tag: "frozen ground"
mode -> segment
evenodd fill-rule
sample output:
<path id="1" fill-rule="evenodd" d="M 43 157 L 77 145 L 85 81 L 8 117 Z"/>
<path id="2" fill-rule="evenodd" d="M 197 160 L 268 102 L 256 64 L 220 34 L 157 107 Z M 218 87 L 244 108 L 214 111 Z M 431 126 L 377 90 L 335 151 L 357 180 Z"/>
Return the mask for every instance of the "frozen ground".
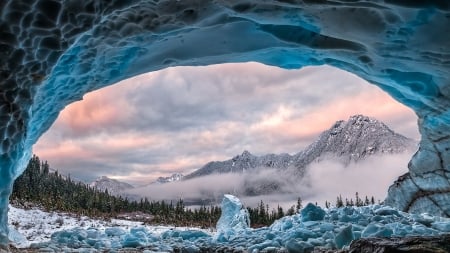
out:
<path id="1" fill-rule="evenodd" d="M 94 219 L 85 216 L 79 217 L 65 213 L 51 212 L 47 212 L 37 209 L 26 210 L 14 207 L 10 205 L 8 221 L 10 229 L 10 238 L 18 248 L 24 248 L 28 247 L 32 244 L 42 243 L 50 240 L 52 236 L 55 232 L 76 229 L 94 229 L 100 232 L 104 232 L 108 228 L 115 228 L 119 227 L 127 231 L 136 227 L 144 227 L 150 232 L 155 235 L 160 235 L 166 231 L 176 229 L 181 231 L 191 229 L 184 227 L 162 226 L 144 226 L 142 222 L 138 222 L 125 220 L 113 219 L 109 221 Z M 205 232 L 209 230 L 201 230 Z"/>
<path id="2" fill-rule="evenodd" d="M 321 247 L 331 249 L 341 249 L 347 247 L 353 239 L 373 237 L 435 236 L 450 233 L 450 219 L 423 214 L 410 214 L 398 211 L 388 206 L 376 205 L 361 207 L 350 207 L 323 209 L 312 204 L 308 204 L 298 214 L 282 218 L 269 227 L 254 229 L 248 227 L 248 215 L 244 210 L 239 200 L 233 196 L 226 195 L 222 204 L 223 213 L 216 232 L 212 232 L 193 228 L 183 228 L 146 226 L 138 222 L 115 220 L 108 222 L 90 219 L 85 217 L 76 218 L 61 214 L 44 212 L 37 210 L 30 210 L 26 211 L 10 207 L 10 223 L 17 228 L 11 230 L 10 237 L 18 247 L 38 248 L 42 251 L 49 252 L 94 252 L 115 251 L 126 248 L 134 248 L 142 252 L 172 252 L 176 251 L 189 252 L 211 251 L 284 252 L 309 252 L 315 247 Z"/>

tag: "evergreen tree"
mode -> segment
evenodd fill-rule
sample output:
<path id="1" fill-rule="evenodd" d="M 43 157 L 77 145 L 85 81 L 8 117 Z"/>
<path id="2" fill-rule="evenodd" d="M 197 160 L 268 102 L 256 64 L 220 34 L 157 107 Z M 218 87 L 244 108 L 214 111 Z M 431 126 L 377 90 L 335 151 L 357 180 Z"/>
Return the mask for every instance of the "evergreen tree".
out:
<path id="1" fill-rule="evenodd" d="M 370 202 L 367 196 L 365 196 L 364 205 L 366 206 L 370 205 Z"/>
<path id="2" fill-rule="evenodd" d="M 295 214 L 295 206 L 292 206 L 287 210 L 286 215 L 290 216 Z"/>
<path id="3" fill-rule="evenodd" d="M 277 210 L 277 219 L 279 219 L 285 216 L 284 212 L 282 207 L 278 205 Z"/>
<path id="4" fill-rule="evenodd" d="M 302 199 L 299 197 L 298 196 L 296 207 L 296 211 L 297 213 L 303 208 L 302 203 Z"/>
<path id="5" fill-rule="evenodd" d="M 342 198 L 342 197 L 340 194 L 337 198 L 336 205 L 337 208 L 343 207 L 344 205 Z"/>
<path id="6" fill-rule="evenodd" d="M 356 192 L 355 195 L 355 205 L 358 207 L 365 205 L 364 204 L 362 200 L 359 196 L 358 192 Z"/>

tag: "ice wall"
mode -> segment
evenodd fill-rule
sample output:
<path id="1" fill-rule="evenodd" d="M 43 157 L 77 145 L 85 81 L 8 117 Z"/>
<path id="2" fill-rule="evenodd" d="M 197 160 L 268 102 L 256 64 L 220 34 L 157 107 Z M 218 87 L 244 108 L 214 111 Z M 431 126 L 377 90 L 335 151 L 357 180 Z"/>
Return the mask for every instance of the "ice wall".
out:
<path id="1" fill-rule="evenodd" d="M 72 0 L 1 0 L 0 6 L 0 244 L 6 245 L 7 203 L 13 181 L 21 172 L 30 155 L 31 147 L 50 126 L 65 106 L 82 98 L 83 94 L 138 74 L 178 65 L 205 65 L 217 63 L 255 61 L 288 69 L 311 65 L 329 64 L 356 74 L 383 89 L 400 102 L 410 107 L 417 113 L 422 136 L 421 147 L 410 163 L 410 173 L 391 188 L 388 202 L 403 210 L 426 211 L 450 216 L 450 134 L 450 70 L 450 9 L 448 1 L 434 0 L 425 1 L 379 0 L 370 1 L 328 0 L 319 1 L 301 0 L 278 1 L 242 0 L 229 1 L 221 0 L 88 0 L 84 1 Z"/>

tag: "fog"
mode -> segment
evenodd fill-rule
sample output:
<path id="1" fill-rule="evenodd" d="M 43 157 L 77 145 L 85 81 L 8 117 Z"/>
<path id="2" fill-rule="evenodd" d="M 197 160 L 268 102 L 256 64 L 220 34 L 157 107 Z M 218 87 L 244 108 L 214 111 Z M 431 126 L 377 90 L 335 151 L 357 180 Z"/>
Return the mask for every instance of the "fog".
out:
<path id="1" fill-rule="evenodd" d="M 313 164 L 309 167 L 306 177 L 301 181 L 306 182 L 310 182 L 309 186 L 303 190 L 303 194 L 305 201 L 316 202 L 323 206 L 326 200 L 330 201 L 333 205 L 336 201 L 337 195 L 341 194 L 343 198 L 351 198 L 355 199 L 355 193 L 358 192 L 360 197 L 369 196 L 374 196 L 375 200 L 379 200 L 383 201 L 386 197 L 389 186 L 401 175 L 408 172 L 407 165 L 412 156 L 411 152 L 403 154 L 376 156 L 370 157 L 357 163 L 352 163 L 346 167 L 340 164 L 328 160 Z"/>
<path id="2" fill-rule="evenodd" d="M 175 201 L 181 198 L 189 205 L 209 204 L 213 203 L 217 204 L 221 201 L 223 194 L 232 194 L 238 196 L 245 205 L 255 207 L 262 200 L 273 208 L 279 205 L 286 209 L 295 204 L 298 197 L 302 198 L 304 204 L 311 202 L 324 206 L 325 200 L 334 205 L 339 194 L 344 198 L 354 198 L 357 191 L 361 198 L 373 196 L 377 200 L 384 200 L 389 186 L 401 175 L 407 172 L 407 164 L 411 157 L 411 153 L 394 155 L 373 156 L 361 161 L 345 166 L 341 163 L 330 159 L 311 164 L 301 179 L 289 170 L 280 171 L 266 168 L 258 168 L 241 174 L 233 173 L 212 175 L 183 181 L 161 184 L 153 184 L 131 190 L 127 193 L 146 197 L 152 200 L 171 200 Z"/>

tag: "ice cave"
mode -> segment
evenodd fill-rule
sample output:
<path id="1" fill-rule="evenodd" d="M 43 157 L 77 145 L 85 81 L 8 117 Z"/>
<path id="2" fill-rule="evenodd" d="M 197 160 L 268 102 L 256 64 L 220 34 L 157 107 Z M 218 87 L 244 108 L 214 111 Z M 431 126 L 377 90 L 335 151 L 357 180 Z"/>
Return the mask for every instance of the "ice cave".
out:
<path id="1" fill-rule="evenodd" d="M 422 137 L 419 150 L 410 161 L 408 173 L 397 180 L 390 188 L 386 202 L 401 211 L 424 212 L 450 217 L 450 2 L 440 0 L 417 1 L 395 0 L 354 1 L 350 0 L 227 0 L 114 0 L 110 1 L 96 0 L 83 1 L 73 0 L 5 0 L 0 2 L 0 161 L 1 170 L 0 191 L 0 244 L 7 245 L 7 220 L 8 200 L 14 179 L 21 173 L 30 157 L 32 146 L 51 125 L 65 106 L 82 98 L 84 94 L 133 76 L 174 66 L 193 66 L 232 62 L 254 61 L 287 69 L 300 68 L 304 66 L 328 64 L 353 73 L 378 86 L 398 101 L 412 108 L 419 118 L 418 125 Z"/>

